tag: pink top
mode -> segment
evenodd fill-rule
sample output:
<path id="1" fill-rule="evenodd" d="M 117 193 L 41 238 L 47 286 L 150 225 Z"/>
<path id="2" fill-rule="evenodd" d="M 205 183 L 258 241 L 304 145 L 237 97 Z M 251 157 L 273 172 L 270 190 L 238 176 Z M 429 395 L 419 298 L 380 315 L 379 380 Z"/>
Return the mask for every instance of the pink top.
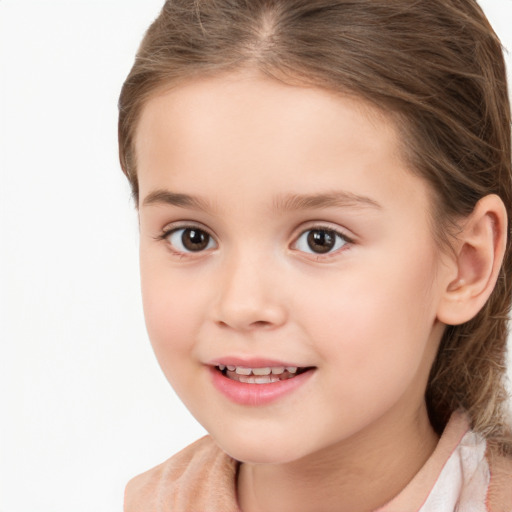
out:
<path id="1" fill-rule="evenodd" d="M 401 493 L 377 512 L 512 512 L 512 460 L 501 457 L 490 458 L 487 452 L 485 440 L 470 430 L 466 416 L 461 413 L 455 413 L 450 420 L 433 454 Z M 211 436 L 206 436 L 192 444 L 162 464 L 132 479 L 126 489 L 124 512 L 239 512 L 236 496 L 236 478 L 238 463 L 218 448 Z"/>

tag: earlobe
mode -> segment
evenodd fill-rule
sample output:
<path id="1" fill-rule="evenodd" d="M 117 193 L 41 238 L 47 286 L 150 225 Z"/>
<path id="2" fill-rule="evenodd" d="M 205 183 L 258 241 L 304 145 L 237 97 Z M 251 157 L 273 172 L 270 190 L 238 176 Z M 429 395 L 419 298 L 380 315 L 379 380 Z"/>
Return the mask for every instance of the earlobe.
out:
<path id="1" fill-rule="evenodd" d="M 497 195 L 487 195 L 477 203 L 473 212 L 461 223 L 461 230 L 454 245 L 453 263 L 454 272 L 448 277 L 443 296 L 438 308 L 438 320 L 448 325 L 457 325 L 468 321 L 476 315 L 484 305 L 494 288 L 504 256 L 507 234 L 507 214 L 502 200 Z"/>

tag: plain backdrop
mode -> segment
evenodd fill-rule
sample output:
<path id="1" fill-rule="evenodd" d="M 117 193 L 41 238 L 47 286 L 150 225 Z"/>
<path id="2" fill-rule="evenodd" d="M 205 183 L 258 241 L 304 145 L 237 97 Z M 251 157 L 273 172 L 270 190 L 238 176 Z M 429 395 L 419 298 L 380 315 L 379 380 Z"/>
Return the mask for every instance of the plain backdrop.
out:
<path id="1" fill-rule="evenodd" d="M 117 97 L 142 35 L 163 4 L 162 0 L 0 0 L 0 415 L 0 512 L 121 512 L 124 485 L 130 477 L 152 467 L 204 433 L 175 396 L 162 375 L 147 340 L 139 295 L 137 220 L 126 181 L 119 168 L 117 156 Z M 486 0 L 481 3 L 506 47 L 512 49 L 512 0 Z"/>

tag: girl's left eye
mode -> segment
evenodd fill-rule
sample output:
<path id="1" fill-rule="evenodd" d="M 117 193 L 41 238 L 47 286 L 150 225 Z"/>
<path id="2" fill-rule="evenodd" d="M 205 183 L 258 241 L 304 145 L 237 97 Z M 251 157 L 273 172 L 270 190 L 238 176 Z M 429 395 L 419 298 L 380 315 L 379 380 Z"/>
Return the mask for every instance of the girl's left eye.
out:
<path id="1" fill-rule="evenodd" d="M 340 249 L 350 241 L 347 238 L 341 234 L 333 230 L 325 228 L 314 228 L 303 232 L 298 238 L 294 245 L 294 248 L 300 251 L 316 255 L 334 252 Z"/>
<path id="2" fill-rule="evenodd" d="M 188 227 L 184 228 L 178 228 L 165 235 L 165 237 L 175 251 L 185 253 L 190 253 L 199 252 L 214 248 L 216 247 L 216 243 L 209 233 L 199 228 L 193 227 Z"/>

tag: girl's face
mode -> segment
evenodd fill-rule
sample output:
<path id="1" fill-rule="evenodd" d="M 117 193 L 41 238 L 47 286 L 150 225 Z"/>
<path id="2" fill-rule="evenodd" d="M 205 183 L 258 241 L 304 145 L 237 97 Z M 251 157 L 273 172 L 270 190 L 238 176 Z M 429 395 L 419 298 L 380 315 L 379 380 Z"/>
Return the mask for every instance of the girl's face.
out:
<path id="1" fill-rule="evenodd" d="M 141 267 L 143 300 L 149 335 L 163 372 L 190 411 L 232 457 L 248 462 L 286 462 L 362 439 L 385 435 L 407 418 L 426 418 L 423 396 L 429 372 L 444 327 L 436 318 L 447 280 L 448 269 L 434 241 L 429 216 L 428 186 L 408 169 L 399 152 L 396 133 L 390 121 L 362 101 L 315 89 L 289 86 L 256 75 L 240 74 L 197 80 L 150 99 L 144 108 L 136 135 L 140 196 Z"/>

